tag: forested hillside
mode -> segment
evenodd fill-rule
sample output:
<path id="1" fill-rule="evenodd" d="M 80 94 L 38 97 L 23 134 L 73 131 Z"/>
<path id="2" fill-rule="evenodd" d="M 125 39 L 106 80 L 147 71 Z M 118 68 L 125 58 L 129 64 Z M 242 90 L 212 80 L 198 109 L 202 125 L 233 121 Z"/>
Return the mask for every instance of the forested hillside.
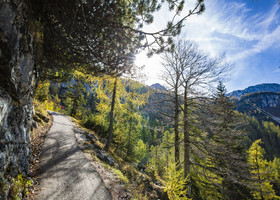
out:
<path id="1" fill-rule="evenodd" d="M 134 163 L 135 170 L 146 173 L 155 183 L 162 184 L 165 191 L 170 195 L 183 193 L 187 191 L 182 186 L 191 180 L 191 196 L 195 199 L 206 199 L 211 195 L 215 199 L 221 195 L 220 190 L 226 178 L 229 180 L 234 179 L 235 183 L 227 189 L 225 187 L 223 195 L 235 195 L 250 198 L 266 194 L 269 200 L 273 195 L 279 195 L 279 184 L 280 130 L 278 126 L 269 121 L 256 120 L 254 116 L 245 115 L 234 111 L 235 103 L 226 96 L 224 86 L 220 85 L 212 98 L 194 99 L 191 105 L 199 105 L 191 109 L 188 114 L 191 121 L 189 128 L 191 145 L 190 158 L 191 163 L 188 175 L 191 179 L 184 178 L 183 167 L 184 154 L 181 149 L 184 149 L 184 144 L 179 142 L 179 166 L 175 162 L 175 140 L 174 123 L 172 123 L 173 104 L 170 99 L 172 93 L 162 87 L 156 88 L 143 85 L 138 82 L 122 78 L 115 79 L 111 77 L 90 77 L 76 71 L 66 82 L 57 82 L 53 81 L 40 83 L 36 98 L 45 103 L 49 109 L 65 113 L 78 119 L 83 126 L 92 130 L 102 139 L 105 149 L 108 142 L 108 137 L 112 129 L 111 152 L 121 157 L 123 162 Z M 179 138 L 183 138 L 183 113 L 179 111 L 178 128 Z M 110 121 L 112 99 L 115 90 L 115 106 L 113 123 L 111 128 Z M 242 192 L 232 193 L 232 187 L 242 188 Z M 255 163 L 254 156 L 259 156 L 258 161 L 263 166 L 259 169 L 259 163 Z M 222 174 L 229 170 L 234 170 L 226 177 Z M 178 101 L 183 103 L 183 98 L 180 94 Z M 148 198 L 156 198 L 148 192 Z M 255 182 L 260 175 L 261 181 Z M 255 191 L 256 186 L 260 188 Z M 169 188 L 174 184 L 174 188 Z"/>
<path id="2" fill-rule="evenodd" d="M 272 92 L 258 92 L 256 93 L 252 93 L 244 96 L 237 101 L 236 105 L 236 109 L 240 112 L 245 113 L 251 116 L 255 116 L 258 120 L 263 120 L 272 121 L 275 123 L 280 123 L 279 119 L 280 115 L 280 93 Z"/>
<path id="3" fill-rule="evenodd" d="M 160 193 L 166 192 L 169 199 L 178 198 L 186 199 L 190 198 L 197 199 L 220 199 L 263 199 L 271 199 L 278 198 L 279 192 L 279 143 L 280 131 L 279 127 L 266 118 L 259 118 L 258 111 L 252 112 L 252 106 L 247 104 L 248 99 L 254 103 L 262 103 L 264 109 L 277 107 L 277 93 L 257 93 L 245 96 L 238 101 L 228 96 L 224 85 L 216 78 L 225 74 L 229 65 L 221 58 L 212 59 L 196 51 L 197 47 L 193 43 L 178 41 L 176 48 L 176 53 L 166 53 L 165 76 L 166 83 L 172 87 L 166 88 L 158 84 L 149 87 L 131 79 L 110 76 L 96 77 L 77 71 L 66 76 L 66 81 L 62 76 L 60 82 L 52 81 L 40 82 L 36 98 L 47 104 L 50 109 L 63 112 L 79 120 L 81 125 L 94 131 L 101 139 L 104 150 L 121 158 L 123 163 L 132 164 L 130 171 L 137 170 L 150 177 L 149 181 L 153 182 L 161 188 Z M 148 199 L 156 199 L 155 186 L 149 186 L 152 190 L 146 189 L 141 190 Z M 210 87 L 218 81 L 218 86 L 213 94 L 199 88 Z M 184 65 L 173 62 L 180 59 Z M 129 175 L 128 171 L 121 168 L 124 174 Z M 189 65 L 190 61 L 198 63 Z M 179 69 L 178 65 L 185 67 Z M 192 57 L 186 57 L 189 53 Z"/>

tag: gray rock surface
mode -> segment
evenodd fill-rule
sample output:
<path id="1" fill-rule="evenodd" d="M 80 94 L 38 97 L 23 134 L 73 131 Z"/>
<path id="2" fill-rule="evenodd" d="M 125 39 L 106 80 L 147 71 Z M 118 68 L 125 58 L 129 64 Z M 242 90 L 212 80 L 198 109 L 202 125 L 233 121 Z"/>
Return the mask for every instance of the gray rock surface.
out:
<path id="1" fill-rule="evenodd" d="M 0 177 L 5 177 L 6 173 L 15 177 L 19 173 L 26 174 L 28 169 L 28 162 L 30 154 L 30 137 L 29 132 L 32 113 L 32 98 L 36 82 L 35 80 L 34 65 L 34 58 L 33 39 L 28 29 L 27 17 L 29 10 L 26 1 L 18 0 L 8 1 L 10 0 L 1 0 L 0 3 Z"/>
<path id="2" fill-rule="evenodd" d="M 97 157 L 104 162 L 112 166 L 113 164 L 114 166 L 114 161 L 112 157 L 108 154 L 104 152 L 104 151 L 100 149 L 96 149 L 96 157 Z"/>
<path id="3" fill-rule="evenodd" d="M 60 200 L 67 199 L 76 200 L 81 199 L 85 200 L 89 199 L 96 200 L 110 200 L 111 196 L 105 187 L 99 175 L 91 164 L 89 160 L 85 158 L 85 157 L 78 147 L 75 140 L 75 135 L 73 129 L 73 124 L 62 115 L 51 111 L 54 119 L 53 125 L 47 135 L 42 151 L 42 169 L 39 177 L 41 182 L 41 190 L 36 198 L 41 200 L 48 199 L 55 199 Z"/>

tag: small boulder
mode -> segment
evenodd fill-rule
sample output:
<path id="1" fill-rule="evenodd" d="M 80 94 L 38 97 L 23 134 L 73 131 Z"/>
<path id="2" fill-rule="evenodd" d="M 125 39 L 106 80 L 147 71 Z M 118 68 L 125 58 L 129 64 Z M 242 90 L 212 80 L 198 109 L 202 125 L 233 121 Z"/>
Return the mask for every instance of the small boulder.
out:
<path id="1" fill-rule="evenodd" d="M 97 158 L 98 158 L 103 161 L 104 161 L 104 155 L 105 153 L 101 150 L 97 149 L 99 150 L 96 150 L 96 154 L 95 154 Z"/>
<path id="2" fill-rule="evenodd" d="M 92 133 L 90 133 L 89 132 L 88 137 L 95 141 L 97 141 L 97 140 L 96 136 Z"/>
<path id="3" fill-rule="evenodd" d="M 114 161 L 112 157 L 107 154 L 105 157 L 105 162 L 109 164 L 110 166 L 114 165 Z"/>
<path id="4" fill-rule="evenodd" d="M 103 151 L 98 149 L 96 152 L 96 154 L 95 154 L 97 158 L 98 158 L 102 161 L 110 165 L 110 166 L 114 165 L 114 161 L 112 157 L 108 154 Z"/>

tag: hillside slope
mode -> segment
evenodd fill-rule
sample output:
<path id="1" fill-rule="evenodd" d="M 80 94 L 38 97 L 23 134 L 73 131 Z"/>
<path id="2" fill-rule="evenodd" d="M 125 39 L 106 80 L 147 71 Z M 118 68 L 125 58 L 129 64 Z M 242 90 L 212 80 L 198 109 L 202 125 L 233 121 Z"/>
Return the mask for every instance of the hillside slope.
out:
<path id="1" fill-rule="evenodd" d="M 240 112 L 248 114 L 252 116 L 253 115 L 257 118 L 261 119 L 265 117 L 270 114 L 271 115 L 279 118 L 280 116 L 280 93 L 270 92 L 258 92 L 260 93 L 255 93 L 244 96 L 236 103 L 236 109 Z"/>
<path id="2" fill-rule="evenodd" d="M 229 93 L 227 94 L 233 97 L 238 98 L 247 94 L 261 92 L 280 92 L 280 84 L 274 83 L 263 83 L 265 84 L 260 84 L 246 88 L 243 90 L 237 90 Z"/>

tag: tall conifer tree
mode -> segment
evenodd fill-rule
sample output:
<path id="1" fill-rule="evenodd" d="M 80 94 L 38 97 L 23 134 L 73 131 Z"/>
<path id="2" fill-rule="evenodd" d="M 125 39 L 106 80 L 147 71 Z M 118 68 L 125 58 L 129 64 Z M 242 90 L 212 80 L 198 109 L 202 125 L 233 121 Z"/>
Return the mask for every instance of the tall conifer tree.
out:
<path id="1" fill-rule="evenodd" d="M 234 102 L 226 94 L 225 86 L 220 81 L 219 83 L 216 92 L 213 97 L 210 110 L 211 110 L 210 115 L 211 127 L 208 131 L 210 140 L 208 147 L 208 161 L 210 168 L 209 168 L 213 173 L 217 175 L 220 180 L 216 188 L 222 199 L 246 199 L 250 198 L 250 188 L 248 185 L 250 178 L 249 171 L 249 167 L 246 161 L 246 152 L 242 142 L 244 141 L 245 133 L 239 129 L 242 123 L 239 119 L 238 114 L 233 110 L 234 106 Z"/>

